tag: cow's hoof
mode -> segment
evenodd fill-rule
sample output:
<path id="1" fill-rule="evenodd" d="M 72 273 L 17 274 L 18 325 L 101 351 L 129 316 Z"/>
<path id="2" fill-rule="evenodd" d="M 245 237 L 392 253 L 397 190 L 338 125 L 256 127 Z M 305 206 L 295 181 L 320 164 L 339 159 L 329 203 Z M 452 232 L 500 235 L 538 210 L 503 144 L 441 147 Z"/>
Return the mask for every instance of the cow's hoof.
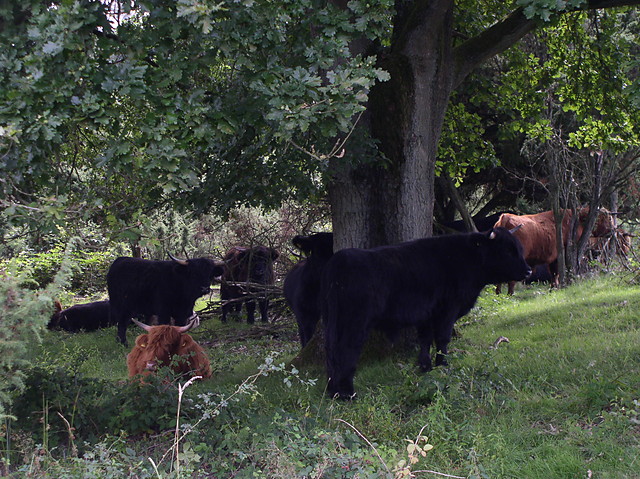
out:
<path id="1" fill-rule="evenodd" d="M 433 368 L 431 361 L 427 362 L 429 363 L 423 363 L 419 364 L 419 365 L 421 372 L 426 373 L 432 370 Z"/>
<path id="2" fill-rule="evenodd" d="M 436 359 L 436 366 L 448 366 L 448 364 L 447 360 L 445 356 L 441 354 L 437 354 Z"/>
<path id="3" fill-rule="evenodd" d="M 356 395 L 357 396 L 355 392 L 351 393 L 343 393 L 337 392 L 332 395 L 332 399 L 343 401 L 353 401 L 356 399 Z"/>

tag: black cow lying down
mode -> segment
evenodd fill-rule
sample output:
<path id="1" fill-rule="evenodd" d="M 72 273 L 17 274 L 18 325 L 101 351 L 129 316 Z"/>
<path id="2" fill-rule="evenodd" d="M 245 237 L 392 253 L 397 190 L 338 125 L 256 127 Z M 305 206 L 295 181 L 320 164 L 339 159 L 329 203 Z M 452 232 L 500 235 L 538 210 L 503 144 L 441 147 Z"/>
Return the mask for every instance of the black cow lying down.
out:
<path id="1" fill-rule="evenodd" d="M 316 325 L 320 318 L 320 308 L 319 299 L 322 271 L 333 254 L 333 233 L 315 233 L 308 236 L 297 235 L 292 240 L 292 244 L 303 252 L 307 257 L 295 265 L 286 276 L 283 286 L 283 293 L 288 303 L 296 316 L 301 344 L 303 348 L 311 338 L 315 330 Z"/>
<path id="2" fill-rule="evenodd" d="M 459 234 L 421 239 L 396 245 L 368 249 L 347 249 L 336 252 L 325 267 L 322 282 L 322 313 L 325 325 L 328 384 L 328 392 L 331 396 L 346 399 L 354 397 L 353 380 L 358 359 L 369 332 L 373 328 L 383 331 L 392 339 L 403 328 L 415 326 L 420 347 L 418 362 L 424 372 L 432 369 L 430 350 L 433 342 L 437 349 L 436 365 L 446 365 L 445 357 L 455 321 L 469 312 L 484 286 L 510 280 L 522 280 L 531 272 L 523 257 L 521 243 L 508 229 L 497 228 L 485 233 Z"/>
<path id="3" fill-rule="evenodd" d="M 69 332 L 90 331 L 108 327 L 113 324 L 110 319 L 110 314 L 109 301 L 99 301 L 75 305 L 63 310 L 61 303 L 56 300 L 54 304 L 55 310 L 47 326 L 50 329 L 61 329 Z"/>

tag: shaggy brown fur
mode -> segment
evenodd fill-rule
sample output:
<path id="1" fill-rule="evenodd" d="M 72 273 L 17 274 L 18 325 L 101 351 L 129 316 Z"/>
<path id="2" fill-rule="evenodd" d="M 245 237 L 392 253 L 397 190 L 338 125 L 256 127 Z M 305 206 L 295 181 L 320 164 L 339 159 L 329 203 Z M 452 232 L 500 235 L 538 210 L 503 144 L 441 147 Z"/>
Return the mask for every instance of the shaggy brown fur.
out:
<path id="1" fill-rule="evenodd" d="M 193 340 L 189 334 L 179 332 L 178 327 L 166 325 L 150 326 L 150 331 L 137 337 L 133 348 L 127 357 L 127 364 L 130 378 L 138 374 L 147 375 L 155 372 L 159 366 L 170 366 L 174 372 L 191 376 L 201 376 L 208 379 L 212 375 L 210 363 L 203 348 Z"/>
<path id="2" fill-rule="evenodd" d="M 552 211 L 546 211 L 537 214 L 527 215 L 502 214 L 499 220 L 495 223 L 494 227 L 503 227 L 509 229 L 521 226 L 514 234 L 520 241 L 522 245 L 526 262 L 533 268 L 538 265 L 548 265 L 552 276 L 552 284 L 558 287 L 558 267 L 557 263 L 558 253 L 557 249 L 555 219 Z M 603 236 L 610 233 L 613 228 L 612 218 L 608 211 L 602 210 L 598 215 L 592 236 Z M 562 222 L 562 234 L 565 248 L 569 237 L 569 231 L 572 215 L 571 210 L 566 210 Z M 588 208 L 583 208 L 579 213 L 579 219 L 577 227 L 577 239 L 583 235 L 583 227 L 589 212 Z M 508 294 L 513 294 L 515 282 L 509 283 Z M 500 284 L 496 289 L 496 293 L 500 293 Z"/>

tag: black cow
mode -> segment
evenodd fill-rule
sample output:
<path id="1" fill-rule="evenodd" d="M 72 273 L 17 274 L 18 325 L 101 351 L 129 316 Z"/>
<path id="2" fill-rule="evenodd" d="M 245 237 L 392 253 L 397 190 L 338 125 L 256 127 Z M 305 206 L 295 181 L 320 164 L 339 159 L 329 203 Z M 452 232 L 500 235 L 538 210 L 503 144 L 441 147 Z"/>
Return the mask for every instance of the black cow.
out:
<path id="1" fill-rule="evenodd" d="M 503 228 L 497 228 L 484 233 L 457 234 L 421 239 L 397 245 L 368 249 L 347 249 L 336 252 L 326 265 L 322 281 L 322 314 L 324 318 L 329 395 L 345 399 L 354 397 L 353 379 L 360 354 L 369 332 L 373 328 L 383 331 L 392 339 L 403 328 L 415 326 L 421 348 L 418 361 L 422 371 L 432 370 L 430 350 L 434 341 L 437 350 L 436 365 L 446 365 L 445 357 L 455 321 L 469 312 L 484 286 L 508 280 L 522 280 L 531 272 L 523 257 L 521 244 L 510 231 Z"/>
<path id="2" fill-rule="evenodd" d="M 247 315 L 247 323 L 254 324 L 255 300 L 251 294 L 247 294 L 248 286 L 237 283 L 250 283 L 262 285 L 272 285 L 275 281 L 273 269 L 273 261 L 278 258 L 279 254 L 275 249 L 263 246 L 245 247 L 236 246 L 230 249 L 224 257 L 225 267 L 220 290 L 220 296 L 222 303 L 221 321 L 226 323 L 227 315 L 234 308 L 238 313 L 245 302 Z M 268 295 L 264 294 L 264 298 L 258 299 L 262 322 L 268 322 Z"/>
<path id="3" fill-rule="evenodd" d="M 159 324 L 169 324 L 172 318 L 176 325 L 182 326 L 193 313 L 194 304 L 198 298 L 210 292 L 211 282 L 223 274 L 223 266 L 210 258 L 178 259 L 170 255 L 171 260 L 166 261 L 124 257 L 117 258 L 110 267 L 107 276 L 107 283 L 110 301 L 111 321 L 118 324 L 117 339 L 126 346 L 126 330 L 131 318 L 140 315 L 148 317 L 157 315 Z"/>
<path id="4" fill-rule="evenodd" d="M 301 344 L 303 348 L 313 335 L 316 325 L 320 318 L 320 312 L 319 297 L 322 272 L 325 266 L 333 254 L 333 233 L 316 233 L 308 236 L 295 236 L 291 242 L 308 257 L 296 264 L 286 276 L 283 287 L 284 296 L 296 316 Z"/>
<path id="5" fill-rule="evenodd" d="M 511 211 L 504 211 L 485 216 L 473 216 L 472 218 L 476 227 L 479 232 L 482 232 L 490 230 L 503 213 L 511 213 Z M 440 234 L 460 232 L 467 232 L 468 230 L 464 221 L 462 219 L 449 222 L 445 222 L 441 224 L 434 224 L 434 232 Z"/>
<path id="6" fill-rule="evenodd" d="M 51 330 L 61 329 L 69 332 L 90 331 L 108 327 L 116 323 L 111 322 L 110 315 L 109 301 L 99 301 L 75 305 L 63 310 L 60 302 L 56 300 L 54 304 L 56 309 L 47 326 Z"/>
<path id="7" fill-rule="evenodd" d="M 534 267 L 532 272 L 524 281 L 525 284 L 540 283 L 552 283 L 553 279 L 548 263 L 542 265 L 537 265 Z"/>

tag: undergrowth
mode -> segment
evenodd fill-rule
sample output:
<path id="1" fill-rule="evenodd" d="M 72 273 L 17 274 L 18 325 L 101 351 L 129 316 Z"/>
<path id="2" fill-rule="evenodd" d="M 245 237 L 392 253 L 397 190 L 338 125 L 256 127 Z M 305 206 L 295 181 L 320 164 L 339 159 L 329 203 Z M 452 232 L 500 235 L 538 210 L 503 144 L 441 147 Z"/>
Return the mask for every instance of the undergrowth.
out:
<path id="1" fill-rule="evenodd" d="M 297 353 L 294 322 L 253 327 L 210 319 L 204 322 L 197 338 L 208 349 L 215 375 L 179 391 L 184 382 L 163 378 L 144 387 L 126 381 L 125 352 L 113 341 L 114 331 L 58 336 L 48 332 L 25 377 L 27 388 L 13 401 L 15 419 L 2 425 L 4 473 L 17 476 L 46 477 L 376 478 L 431 477 L 499 478 L 638 478 L 640 450 L 640 321 L 635 313 L 640 305 L 640 289 L 612 276 L 582 282 L 560 291 L 549 291 L 544 287 L 520 288 L 513 297 L 499 296 L 487 288 L 473 311 L 459 322 L 448 366 L 422 375 L 416 366 L 417 349 L 410 347 L 360 365 L 356 377 L 357 401 L 337 402 L 325 397 L 325 377 L 293 369 L 287 363 Z M 113 365 L 106 368 L 96 365 L 108 361 L 110 351 Z"/>

